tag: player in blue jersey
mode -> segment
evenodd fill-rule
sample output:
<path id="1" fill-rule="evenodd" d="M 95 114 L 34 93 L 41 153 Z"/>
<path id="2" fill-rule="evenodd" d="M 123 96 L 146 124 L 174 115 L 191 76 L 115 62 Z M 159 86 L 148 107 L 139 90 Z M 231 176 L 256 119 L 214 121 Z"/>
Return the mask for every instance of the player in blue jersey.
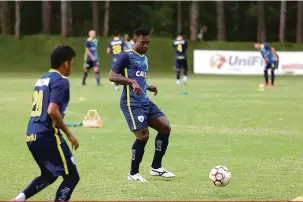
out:
<path id="1" fill-rule="evenodd" d="M 134 45 L 134 43 L 130 35 L 131 34 L 125 34 L 124 37 L 124 39 L 126 46 L 127 49 L 131 49 Z"/>
<path id="2" fill-rule="evenodd" d="M 85 42 L 85 54 L 84 59 L 85 61 L 84 66 L 84 70 L 82 80 L 82 85 L 86 85 L 86 79 L 89 71 L 93 68 L 95 73 L 97 84 L 98 86 L 102 85 L 100 83 L 99 61 L 98 52 L 97 53 L 98 45 L 98 39 L 96 39 L 96 33 L 94 30 L 90 30 L 89 33 L 89 37 Z"/>
<path id="3" fill-rule="evenodd" d="M 254 44 L 254 47 L 259 50 L 260 50 L 261 54 L 264 59 L 265 63 L 264 74 L 265 81 L 264 85 L 267 86 L 269 86 L 268 85 L 272 87 L 274 86 L 275 76 L 275 69 L 278 68 L 279 60 L 278 54 L 277 53 L 275 49 L 268 44 L 264 43 L 264 45 L 258 42 Z M 271 72 L 271 82 L 269 85 L 268 80 L 268 70 L 272 71 Z"/>
<path id="4" fill-rule="evenodd" d="M 179 32 L 175 41 L 174 39 L 173 46 L 175 50 L 175 56 L 176 74 L 176 83 L 179 84 L 180 84 L 180 72 L 182 67 L 184 70 L 183 75 L 183 81 L 186 83 L 188 79 L 188 72 L 187 57 L 186 53 L 187 49 L 187 41 L 183 38 L 183 34 Z"/>
<path id="5" fill-rule="evenodd" d="M 149 45 L 149 31 L 143 28 L 140 28 L 135 31 L 134 47 L 132 49 L 121 52 L 113 66 L 109 76 L 109 80 L 118 84 L 124 85 L 123 91 L 121 96 L 120 107 L 125 117 L 130 129 L 135 135 L 136 139 L 132 146 L 132 153 L 131 168 L 127 179 L 131 180 L 145 182 L 147 180 L 139 174 L 139 166 L 143 157 L 145 146 L 149 138 L 149 131 L 148 127 L 155 129 L 158 133 L 155 140 L 155 151 L 153 160 L 150 171 L 150 175 L 155 176 L 160 176 L 166 178 L 171 178 L 176 176 L 172 173 L 167 171 L 162 167 L 162 159 L 166 152 L 168 146 L 171 129 L 168 120 L 162 111 L 151 101 L 147 95 L 147 91 L 153 92 L 156 96 L 158 92 L 157 87 L 147 84 L 146 78 L 148 70 L 148 60 L 144 53 L 146 53 Z"/>
<path id="6" fill-rule="evenodd" d="M 74 158 L 67 144 L 62 136 L 64 132 L 76 151 L 79 146 L 77 139 L 73 136 L 69 128 L 63 122 L 64 115 L 70 99 L 70 93 L 69 82 L 67 78 L 71 71 L 72 65 L 72 60 L 76 55 L 74 51 L 71 47 L 63 45 L 59 45 L 52 51 L 50 59 L 51 65 L 51 70 L 38 79 L 35 85 L 33 93 L 32 106 L 30 117 L 25 138 L 28 147 L 33 157 L 40 168 L 41 174 L 32 181 L 25 190 L 20 193 L 13 201 L 25 201 L 56 181 L 59 176 L 63 176 L 63 181 L 58 189 L 55 197 L 55 201 L 68 201 L 80 178 L 77 170 Z"/>
<path id="7" fill-rule="evenodd" d="M 113 55 L 112 56 L 112 63 L 113 65 L 116 61 L 118 56 L 121 52 L 122 51 L 127 49 L 127 47 L 124 41 L 125 40 L 120 39 L 120 35 L 118 31 L 114 31 L 113 38 L 108 44 L 107 51 L 106 49 L 107 54 Z M 119 90 L 119 85 L 115 83 L 112 84 L 115 84 L 115 89 L 118 90 Z"/>

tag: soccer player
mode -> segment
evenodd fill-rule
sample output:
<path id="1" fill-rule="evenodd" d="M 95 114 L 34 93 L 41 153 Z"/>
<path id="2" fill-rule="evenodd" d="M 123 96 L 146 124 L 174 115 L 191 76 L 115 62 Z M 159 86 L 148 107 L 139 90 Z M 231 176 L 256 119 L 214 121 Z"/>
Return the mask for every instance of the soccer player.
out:
<path id="1" fill-rule="evenodd" d="M 149 131 L 148 127 L 155 129 L 158 133 L 155 140 L 155 151 L 153 160 L 150 171 L 150 175 L 154 176 L 158 176 L 166 178 L 171 178 L 176 176 L 173 173 L 169 172 L 162 167 L 162 159 L 166 152 L 168 146 L 171 129 L 168 121 L 164 113 L 148 98 L 146 91 L 153 92 L 156 96 L 158 92 L 157 87 L 147 84 L 146 79 L 148 68 L 148 58 L 143 54 L 147 52 L 149 43 L 149 30 L 142 28 L 140 28 L 135 31 L 134 47 L 132 49 L 121 52 L 113 66 L 109 76 L 109 80 L 118 84 L 124 85 L 123 91 L 121 96 L 120 107 L 125 117 L 131 132 L 133 132 L 136 137 L 136 139 L 132 146 L 132 153 L 131 168 L 127 179 L 137 181 L 144 182 L 148 181 L 144 177 L 139 174 L 139 166 L 143 157 L 145 146 L 149 138 Z"/>
<path id="2" fill-rule="evenodd" d="M 130 35 L 129 34 L 125 34 L 124 37 L 124 39 L 126 46 L 127 49 L 131 49 L 134 45 L 134 43 Z"/>
<path id="3" fill-rule="evenodd" d="M 175 41 L 174 39 L 173 46 L 176 52 L 175 60 L 176 70 L 176 83 L 179 84 L 180 84 L 180 73 L 182 66 L 184 70 L 183 75 L 183 81 L 186 83 L 188 79 L 188 69 L 186 52 L 187 50 L 187 41 L 183 38 L 183 34 L 179 32 Z"/>
<path id="4" fill-rule="evenodd" d="M 28 147 L 32 155 L 40 169 L 41 175 L 35 178 L 13 201 L 25 201 L 56 181 L 59 176 L 63 176 L 63 181 L 58 189 L 55 197 L 55 201 L 68 201 L 80 178 L 76 167 L 74 158 L 66 142 L 62 136 L 61 131 L 65 133 L 73 148 L 77 150 L 79 146 L 77 139 L 73 135 L 68 127 L 63 122 L 64 115 L 70 99 L 70 93 L 69 82 L 67 78 L 71 71 L 72 65 L 72 60 L 76 55 L 74 51 L 71 47 L 63 45 L 58 45 L 52 52 L 50 58 L 51 68 L 48 72 L 38 79 L 34 87 L 32 108 L 25 138 Z"/>
<path id="5" fill-rule="evenodd" d="M 98 46 L 98 39 L 96 39 L 96 33 L 94 30 L 90 30 L 89 33 L 89 37 L 85 42 L 85 57 L 84 70 L 82 80 L 82 85 L 86 85 L 86 79 L 89 71 L 93 68 L 95 73 L 97 84 L 99 86 L 101 85 L 100 82 L 99 62 L 97 50 Z"/>
<path id="6" fill-rule="evenodd" d="M 268 44 L 264 43 L 264 45 L 258 42 L 254 44 L 254 47 L 259 50 L 260 50 L 261 54 L 264 59 L 265 63 L 264 74 L 265 81 L 264 85 L 267 86 L 269 86 L 268 85 L 272 87 L 274 86 L 275 76 L 275 69 L 278 68 L 279 60 L 278 54 L 277 53 L 275 49 Z M 268 70 L 272 71 L 271 72 L 271 82 L 269 85 L 268 80 Z"/>
<path id="7" fill-rule="evenodd" d="M 124 41 L 120 39 L 120 35 L 118 31 L 114 31 L 113 38 L 114 39 L 110 41 L 108 45 L 107 50 L 106 49 L 107 54 L 111 54 L 112 56 L 112 63 L 113 65 L 116 61 L 118 56 L 121 52 L 122 51 L 127 49 L 126 45 Z M 115 84 L 115 90 L 119 90 L 119 85 L 117 83 L 113 83 Z"/>

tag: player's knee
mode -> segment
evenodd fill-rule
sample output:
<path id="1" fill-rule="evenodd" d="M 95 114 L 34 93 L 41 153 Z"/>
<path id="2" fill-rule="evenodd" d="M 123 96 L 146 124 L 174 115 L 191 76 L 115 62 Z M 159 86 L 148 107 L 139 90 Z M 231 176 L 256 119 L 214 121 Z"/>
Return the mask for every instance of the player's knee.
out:
<path id="1" fill-rule="evenodd" d="M 94 69 L 95 73 L 98 73 L 99 72 L 99 68 L 95 67 Z"/>
<path id="2" fill-rule="evenodd" d="M 172 133 L 171 132 L 171 128 L 169 124 L 169 122 L 163 129 L 163 133 L 168 134 Z"/>
<path id="3" fill-rule="evenodd" d="M 80 177 L 78 172 L 74 172 L 69 174 L 65 176 L 64 175 L 64 180 L 68 180 L 73 182 L 73 184 L 78 184 L 79 180 L 80 182 Z"/>
<path id="4" fill-rule="evenodd" d="M 136 138 L 142 141 L 146 141 L 147 142 L 149 138 L 149 134 L 148 129 L 141 129 L 139 130 L 138 130 L 134 132 L 136 136 Z"/>

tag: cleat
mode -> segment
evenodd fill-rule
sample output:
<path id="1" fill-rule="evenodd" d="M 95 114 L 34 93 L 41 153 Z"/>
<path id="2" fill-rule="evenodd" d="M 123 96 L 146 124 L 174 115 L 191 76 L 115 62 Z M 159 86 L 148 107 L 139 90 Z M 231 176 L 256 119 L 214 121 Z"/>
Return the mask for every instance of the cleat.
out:
<path id="1" fill-rule="evenodd" d="M 163 168 L 159 168 L 157 169 L 151 168 L 150 173 L 151 176 L 158 176 L 166 178 L 174 178 L 175 176 L 176 175 L 172 173 L 167 171 Z"/>
<path id="2" fill-rule="evenodd" d="M 268 82 L 264 82 L 264 86 L 268 86 Z"/>
<path id="3" fill-rule="evenodd" d="M 132 175 L 128 174 L 128 178 L 127 176 L 128 180 L 142 182 L 147 182 L 147 180 L 138 173 L 134 175 Z"/>
<path id="4" fill-rule="evenodd" d="M 269 87 L 276 87 L 272 84 L 269 84 Z"/>

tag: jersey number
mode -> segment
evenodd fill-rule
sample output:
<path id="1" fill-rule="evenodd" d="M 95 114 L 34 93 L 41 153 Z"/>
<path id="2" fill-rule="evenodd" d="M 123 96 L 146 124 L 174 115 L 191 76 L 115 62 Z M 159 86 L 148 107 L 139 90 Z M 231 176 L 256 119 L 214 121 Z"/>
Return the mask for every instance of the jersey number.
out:
<path id="1" fill-rule="evenodd" d="M 181 54 L 182 52 L 182 44 L 178 44 L 177 48 L 177 52 L 178 50 Z"/>
<path id="2" fill-rule="evenodd" d="M 32 105 L 33 109 L 31 113 L 31 117 L 36 117 L 41 115 L 42 114 L 43 98 L 43 91 L 41 90 L 39 91 L 34 91 L 33 94 L 33 101 Z"/>
<path id="3" fill-rule="evenodd" d="M 122 51 L 121 46 L 122 45 L 114 45 L 113 47 L 112 45 L 113 53 L 114 55 L 118 54 Z"/>

